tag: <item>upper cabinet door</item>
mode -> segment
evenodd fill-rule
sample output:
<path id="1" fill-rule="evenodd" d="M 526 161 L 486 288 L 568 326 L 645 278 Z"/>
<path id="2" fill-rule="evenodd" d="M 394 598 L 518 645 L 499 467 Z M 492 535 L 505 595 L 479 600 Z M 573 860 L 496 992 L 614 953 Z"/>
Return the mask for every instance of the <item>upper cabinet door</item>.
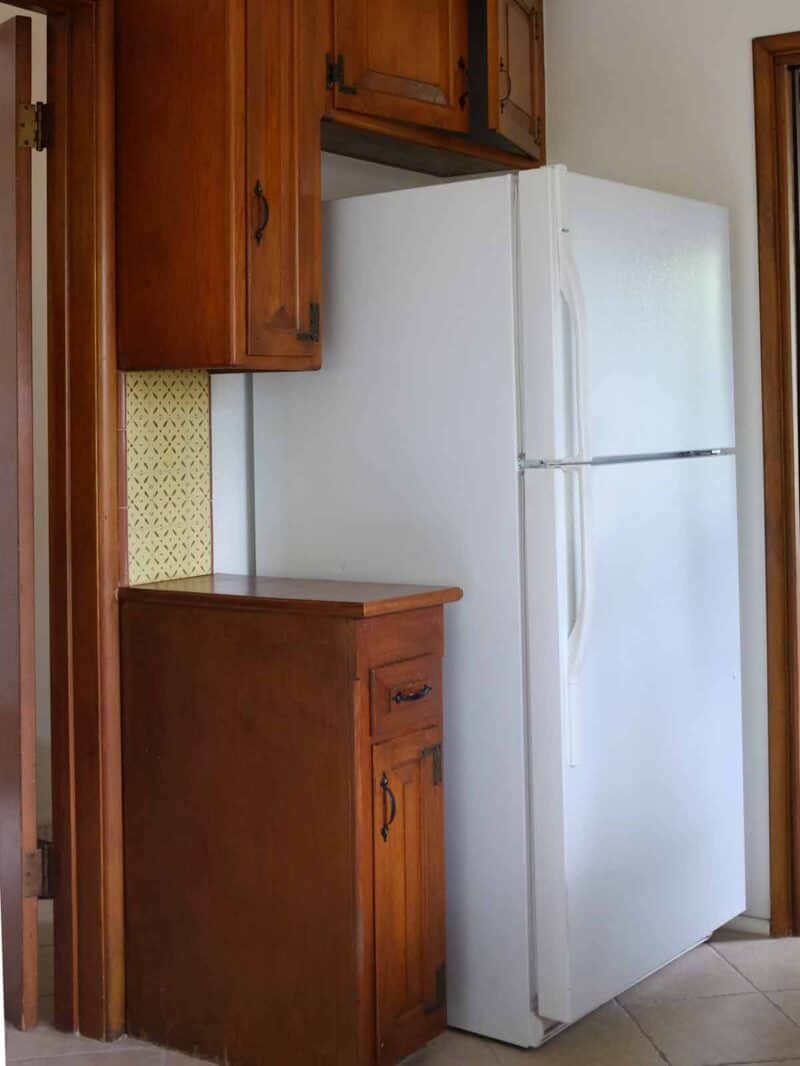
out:
<path id="1" fill-rule="evenodd" d="M 544 149 L 544 58 L 542 0 L 489 0 L 488 9 L 496 8 L 496 48 L 490 56 L 490 101 L 489 122 L 504 138 L 534 158 L 541 159 Z"/>
<path id="2" fill-rule="evenodd" d="M 121 0 L 115 9 L 116 39 L 117 164 L 116 169 L 118 362 L 123 370 L 170 368 L 313 369 L 320 364 L 321 227 L 319 125 L 325 98 L 324 87 L 307 73 L 324 53 L 318 7 L 312 0 L 205 0 L 200 16 L 194 0 Z"/>
<path id="3" fill-rule="evenodd" d="M 392 119 L 441 129 L 466 132 L 469 128 L 467 0 L 334 0 L 334 54 L 330 62 L 329 80 L 334 90 L 334 107 L 384 119 Z"/>
<path id="4" fill-rule="evenodd" d="M 324 99 L 319 80 L 308 76 L 321 55 L 321 14 L 313 0 L 247 0 L 246 81 L 247 230 L 246 234 L 248 281 L 247 322 L 248 357 L 275 360 L 301 358 L 318 367 L 320 360 L 321 248 L 321 173 L 320 128 Z"/>

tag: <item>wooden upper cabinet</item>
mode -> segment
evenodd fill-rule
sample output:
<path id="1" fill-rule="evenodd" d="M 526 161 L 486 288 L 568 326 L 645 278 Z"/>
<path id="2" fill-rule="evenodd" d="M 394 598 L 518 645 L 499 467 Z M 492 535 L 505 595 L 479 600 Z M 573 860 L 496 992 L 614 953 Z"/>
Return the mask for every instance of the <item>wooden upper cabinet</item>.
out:
<path id="1" fill-rule="evenodd" d="M 545 162 L 545 90 L 543 12 L 542 0 L 472 0 L 470 7 L 470 62 L 474 85 L 471 132 L 474 137 L 497 148 L 520 152 L 539 162 Z"/>
<path id="2" fill-rule="evenodd" d="M 318 52 L 316 5 L 309 1 L 248 0 L 246 56 L 247 189 L 249 194 L 248 253 L 248 352 L 251 357 L 310 360 L 318 366 L 321 323 L 321 166 L 319 126 L 323 102 L 318 80 L 308 76 Z"/>
<path id="3" fill-rule="evenodd" d="M 333 89 L 333 108 L 445 130 L 466 132 L 469 128 L 467 0 L 333 0 L 334 23 L 333 52 L 329 59 L 329 84 Z"/>
<path id="4" fill-rule="evenodd" d="M 320 365 L 321 229 L 319 125 L 325 92 L 307 72 L 323 50 L 321 17 L 313 0 L 207 0 L 199 13 L 195 0 L 118 0 L 116 5 L 117 123 L 117 229 L 118 361 L 121 369 L 173 368 L 314 369 Z"/>
<path id="5" fill-rule="evenodd" d="M 444 1029 L 446 996 L 443 765 L 441 729 L 432 728 L 377 745 L 373 751 L 375 930 L 378 1063 L 394 1064 Z"/>
<path id="6" fill-rule="evenodd" d="M 489 0 L 488 9 L 497 8 L 497 29 L 496 48 L 490 52 L 490 99 L 489 125 L 508 141 L 536 159 L 542 157 L 544 138 L 544 62 L 542 0 Z"/>

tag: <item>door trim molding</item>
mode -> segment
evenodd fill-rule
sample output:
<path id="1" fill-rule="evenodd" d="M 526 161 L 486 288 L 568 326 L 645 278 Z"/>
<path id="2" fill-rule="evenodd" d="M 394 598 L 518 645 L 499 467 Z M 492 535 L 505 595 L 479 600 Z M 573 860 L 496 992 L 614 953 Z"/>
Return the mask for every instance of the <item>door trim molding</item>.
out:
<path id="1" fill-rule="evenodd" d="M 119 653 L 117 598 L 118 578 L 117 383 L 114 308 L 114 0 L 15 0 L 16 6 L 48 15 L 48 96 L 53 108 L 53 144 L 48 150 L 48 303 L 50 577 L 54 830 L 59 882 L 55 903 L 55 1019 L 57 1027 L 106 1041 L 116 1038 L 125 1028 Z"/>
<path id="2" fill-rule="evenodd" d="M 758 196 L 759 265 L 766 556 L 771 908 L 771 934 L 782 937 L 800 932 L 800 701 L 798 693 L 800 635 L 798 570 L 796 363 L 793 340 L 795 241 L 793 194 L 794 169 L 793 148 L 792 68 L 800 65 L 800 32 L 760 38 L 753 41 L 756 160 Z"/>

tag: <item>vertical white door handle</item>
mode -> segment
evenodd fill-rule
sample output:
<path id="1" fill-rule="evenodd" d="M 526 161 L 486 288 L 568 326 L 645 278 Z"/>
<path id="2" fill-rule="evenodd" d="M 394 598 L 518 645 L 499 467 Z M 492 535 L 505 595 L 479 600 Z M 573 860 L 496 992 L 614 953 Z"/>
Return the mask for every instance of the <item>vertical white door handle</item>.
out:
<path id="1" fill-rule="evenodd" d="M 567 715 L 567 730 L 568 760 L 569 766 L 577 766 L 580 760 L 581 702 L 580 671 L 586 650 L 593 612 L 594 600 L 594 577 L 592 564 L 591 535 L 591 467 L 577 466 L 569 470 L 569 476 L 577 478 L 578 492 L 576 521 L 577 549 L 574 554 L 576 570 L 576 615 L 568 640 Z"/>
<path id="2" fill-rule="evenodd" d="M 572 392 L 571 403 L 571 448 L 576 460 L 585 461 L 591 458 L 590 446 L 586 414 L 586 361 L 585 350 L 586 324 L 585 303 L 578 270 L 572 254 L 569 232 L 564 228 L 559 235 L 559 271 L 561 292 L 570 317 L 571 331 Z"/>
<path id="3" fill-rule="evenodd" d="M 573 557 L 575 561 L 576 615 L 568 640 L 568 661 L 566 723 L 567 756 L 569 766 L 577 766 L 580 760 L 582 711 L 581 702 L 580 670 L 584 657 L 593 610 L 593 583 L 590 508 L 590 467 L 576 464 L 569 475 L 578 479 L 578 496 L 573 537 L 577 542 Z M 558 212 L 560 230 L 558 236 L 560 289 L 570 317 L 572 386 L 571 407 L 571 448 L 575 462 L 582 465 L 590 461 L 591 455 L 587 417 L 586 312 L 580 276 L 574 257 L 565 206 L 565 190 L 560 187 Z"/>

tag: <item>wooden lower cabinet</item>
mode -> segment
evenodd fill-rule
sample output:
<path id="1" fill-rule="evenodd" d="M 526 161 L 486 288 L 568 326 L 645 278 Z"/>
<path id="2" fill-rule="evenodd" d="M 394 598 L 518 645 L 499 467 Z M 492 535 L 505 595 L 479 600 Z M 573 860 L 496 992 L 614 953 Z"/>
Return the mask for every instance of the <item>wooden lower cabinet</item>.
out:
<path id="1" fill-rule="evenodd" d="M 129 1033 L 165 1046 L 241 1066 L 391 1066 L 437 1035 L 446 1025 L 444 837 L 441 662 L 444 650 L 444 603 L 460 598 L 460 590 L 215 576 L 121 590 L 124 774 L 127 1020 Z"/>

